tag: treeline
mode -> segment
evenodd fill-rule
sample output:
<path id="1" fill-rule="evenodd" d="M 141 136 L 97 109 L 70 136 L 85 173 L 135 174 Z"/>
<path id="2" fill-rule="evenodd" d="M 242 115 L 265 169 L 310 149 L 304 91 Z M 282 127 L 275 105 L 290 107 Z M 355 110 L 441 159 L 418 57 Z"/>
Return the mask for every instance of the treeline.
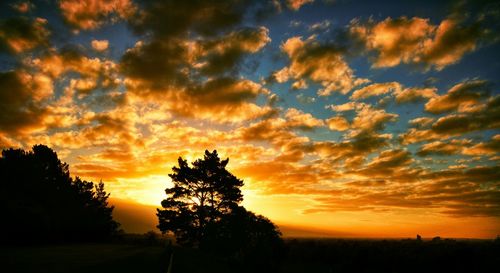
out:
<path id="1" fill-rule="evenodd" d="M 103 182 L 95 183 L 71 177 L 68 164 L 61 162 L 55 152 L 46 146 L 42 145 L 34 145 L 31 151 L 25 151 L 21 149 L 11 149 L 3 150 L 0 160 L 0 205 L 3 211 L 2 220 L 0 227 L 0 243 L 23 243 L 70 242 L 101 241 L 109 239 L 118 233 L 119 224 L 112 217 L 113 207 L 108 205 L 107 200 L 109 196 L 105 191 Z"/>

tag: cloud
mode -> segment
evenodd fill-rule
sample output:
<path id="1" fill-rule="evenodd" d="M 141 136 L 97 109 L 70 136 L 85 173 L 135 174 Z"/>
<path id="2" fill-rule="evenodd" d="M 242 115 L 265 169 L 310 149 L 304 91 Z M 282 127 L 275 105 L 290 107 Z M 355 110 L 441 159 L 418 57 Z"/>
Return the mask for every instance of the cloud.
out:
<path id="1" fill-rule="evenodd" d="M 413 172 L 407 168 L 413 162 L 404 150 L 388 150 L 383 152 L 357 173 L 359 175 L 366 175 L 371 178 L 359 177 L 355 180 L 350 180 L 333 189 L 326 189 L 322 192 L 309 192 L 315 196 L 314 201 L 304 212 L 310 213 L 342 211 L 392 212 L 402 210 L 407 213 L 413 209 L 424 209 L 434 215 L 444 215 L 458 217 L 472 217 L 477 216 L 496 217 L 500 214 L 499 197 L 496 189 L 499 177 L 499 167 L 476 167 L 468 169 L 461 169 L 445 170 L 425 173 L 421 171 Z M 404 177 L 398 177 L 400 172 L 406 173 Z M 378 176 L 384 178 L 372 178 Z"/>
<path id="2" fill-rule="evenodd" d="M 439 118 L 432 126 L 432 130 L 437 133 L 442 134 L 456 135 L 480 130 L 500 128 L 500 124 L 499 120 L 500 114 L 500 96 L 491 97 L 478 111 L 460 114 L 453 114 Z"/>
<path id="3" fill-rule="evenodd" d="M 434 118 L 428 117 L 419 117 L 421 118 L 416 118 L 411 120 L 408 122 L 409 124 L 418 128 L 421 128 L 429 126 L 433 121 L 434 123 Z"/>
<path id="4" fill-rule="evenodd" d="M 447 134 L 442 135 L 433 131 L 434 130 L 428 129 L 420 130 L 416 128 L 410 128 L 408 131 L 399 135 L 402 144 L 405 145 L 421 142 L 426 141 L 434 140 L 451 137 L 451 135 Z"/>
<path id="5" fill-rule="evenodd" d="M 385 83 L 377 83 L 371 84 L 355 91 L 353 93 L 350 98 L 354 100 L 359 100 L 368 98 L 373 96 L 377 96 L 389 93 L 390 92 L 394 92 L 396 93 L 401 90 L 401 85 L 397 82 L 389 82 Z"/>
<path id="6" fill-rule="evenodd" d="M 286 4 L 289 9 L 296 11 L 300 9 L 303 5 L 314 2 L 314 0 L 286 0 Z"/>
<path id="7" fill-rule="evenodd" d="M 370 131 L 380 130 L 384 128 L 386 122 L 395 122 L 399 115 L 385 112 L 385 110 L 381 109 L 377 110 L 368 105 L 366 105 L 358 111 L 356 116 L 353 120 L 352 127 L 363 130 Z"/>
<path id="8" fill-rule="evenodd" d="M 368 177 L 375 178 L 379 177 L 384 178 L 390 177 L 392 175 L 398 173 L 400 175 L 404 168 L 408 167 L 414 160 L 411 155 L 411 153 L 405 150 L 397 149 L 393 150 L 387 150 L 383 151 L 362 169 L 355 172 Z"/>
<path id="9" fill-rule="evenodd" d="M 223 123 L 228 122 L 238 122 L 255 119 L 260 117 L 273 115 L 275 111 L 271 106 L 260 106 L 252 102 L 260 95 L 266 95 L 270 92 L 257 83 L 244 79 L 240 80 L 226 77 L 227 78 L 215 78 L 202 83 L 160 90 L 151 91 L 143 88 L 142 81 L 137 85 L 133 82 L 124 81 L 128 90 L 133 93 L 136 98 L 145 102 L 162 100 L 164 109 L 181 116 L 210 120 Z"/>
<path id="10" fill-rule="evenodd" d="M 365 107 L 366 104 L 365 103 L 353 102 L 352 101 L 339 105 L 331 105 L 326 108 L 330 108 L 334 111 L 338 112 L 342 112 L 354 110 L 359 110 Z"/>
<path id="11" fill-rule="evenodd" d="M 114 22 L 120 19 L 125 19 L 130 17 L 136 12 L 136 7 L 131 0 L 110 0 L 106 1 L 94 0 L 61 0 L 59 3 L 59 7 L 65 20 L 69 25 L 78 30 L 92 30 L 98 28 L 107 22 Z"/>
<path id="12" fill-rule="evenodd" d="M 315 153 L 322 158 L 326 158 L 332 161 L 346 160 L 347 159 L 360 156 L 365 156 L 379 149 L 388 145 L 391 135 L 385 134 L 380 134 L 368 131 L 359 131 L 345 136 L 344 140 L 339 142 L 327 141 L 313 142 L 310 149 Z"/>
<path id="13" fill-rule="evenodd" d="M 329 20 L 324 20 L 320 22 L 318 22 L 313 24 L 308 27 L 308 30 L 313 32 L 316 31 L 327 31 L 331 24 L 331 21 Z"/>
<path id="14" fill-rule="evenodd" d="M 305 96 L 305 95 L 301 93 L 296 96 L 297 101 L 302 104 L 311 104 L 315 102 L 316 100 L 316 98 L 314 97 Z"/>
<path id="15" fill-rule="evenodd" d="M 447 112 L 454 110 L 466 110 L 468 106 L 476 104 L 490 92 L 490 87 L 489 83 L 483 80 L 471 80 L 459 83 L 450 88 L 445 95 L 432 97 L 425 105 L 425 110 L 431 113 L 437 114 Z"/>
<path id="16" fill-rule="evenodd" d="M 246 54 L 255 53 L 261 50 L 265 45 L 271 41 L 268 35 L 270 31 L 264 27 L 260 27 L 258 28 L 245 28 L 235 31 L 233 31 L 222 37 L 215 39 L 203 40 L 198 42 L 198 49 L 194 56 L 196 64 L 195 65 L 200 71 L 203 74 L 211 76 L 227 72 L 232 72 Z"/>
<path id="17" fill-rule="evenodd" d="M 41 74 L 31 74 L 25 71 L 20 70 L 0 73 L 0 132 L 13 133 L 19 133 L 44 128 L 42 121 L 47 112 L 44 102 L 53 94 L 53 84 L 51 79 Z"/>
<path id="18" fill-rule="evenodd" d="M 468 155 L 474 156 L 493 155 L 500 153 L 500 135 L 498 134 L 492 137 L 490 141 L 486 142 L 481 142 L 474 145 L 470 147 L 465 147 L 462 152 L 463 154 Z"/>
<path id="19" fill-rule="evenodd" d="M 395 98 L 397 103 L 401 103 L 416 102 L 420 101 L 424 99 L 431 99 L 437 96 L 436 93 L 437 89 L 429 87 L 430 88 L 408 88 L 397 90 L 394 92 Z"/>
<path id="20" fill-rule="evenodd" d="M 469 26 L 461 26 L 458 21 L 451 19 L 447 19 L 442 21 L 435 31 L 434 39 L 425 41 L 424 40 L 422 56 L 416 60 L 424 63 L 429 66 L 433 65 L 438 70 L 440 70 L 447 66 L 458 62 L 466 53 L 474 51 L 478 42 L 478 40 L 483 34 L 481 30 L 477 24 Z"/>
<path id="21" fill-rule="evenodd" d="M 293 128 L 299 128 L 305 130 L 310 130 L 314 128 L 324 126 L 324 124 L 323 120 L 318 119 L 314 118 L 311 114 L 307 113 L 303 113 L 303 112 L 295 108 L 290 108 L 286 111 L 285 116 L 286 120 L 287 118 L 287 125 Z"/>
<path id="22" fill-rule="evenodd" d="M 5 134 L 0 132 L 0 149 L 16 148 L 21 147 L 22 147 L 22 144 L 10 137 L 9 137 Z"/>
<path id="23" fill-rule="evenodd" d="M 34 9 L 35 5 L 29 1 L 25 1 L 27 2 L 19 2 L 12 4 L 11 5 L 12 8 L 17 11 L 21 13 L 26 13 Z"/>
<path id="24" fill-rule="evenodd" d="M 152 102 L 159 99 L 165 101 L 165 109 L 179 116 L 205 119 L 218 122 L 240 122 L 274 114 L 275 110 L 266 105 L 258 105 L 256 101 L 259 95 L 272 97 L 271 93 L 259 84 L 239 76 L 240 65 L 247 55 L 259 53 L 270 40 L 268 28 L 262 27 L 243 27 L 239 25 L 251 2 L 243 1 L 202 1 L 194 3 L 183 3 L 167 1 L 156 4 L 145 3 L 142 17 L 133 18 L 128 22 L 138 34 L 145 34 L 150 37 L 147 41 L 139 41 L 122 56 L 119 69 L 124 74 L 126 89 L 138 99 Z"/>
<path id="25" fill-rule="evenodd" d="M 368 51 L 375 52 L 375 56 L 373 60 L 373 67 L 377 68 L 388 67 L 393 67 L 402 63 L 423 65 L 426 70 L 433 67 L 437 70 L 441 70 L 445 67 L 458 62 L 466 53 L 474 51 L 476 49 L 478 41 L 485 35 L 480 29 L 477 23 L 469 25 L 455 19 L 445 19 L 438 25 L 431 24 L 429 19 L 417 17 L 408 18 L 403 16 L 395 19 L 389 17 L 380 22 L 376 22 L 370 19 L 367 23 L 359 20 L 352 20 L 350 27 L 350 31 L 353 36 L 362 41 Z"/>
<path id="26" fill-rule="evenodd" d="M 341 113 L 349 111 L 355 111 L 355 115 L 350 124 L 346 118 L 342 116 L 335 117 L 330 120 L 331 124 L 336 130 L 341 129 L 345 130 L 349 128 L 352 130 L 350 134 L 354 135 L 363 133 L 364 131 L 369 133 L 382 130 L 385 128 L 385 124 L 389 122 L 395 122 L 399 116 L 398 114 L 388 113 L 383 109 L 377 109 L 366 103 L 353 101 L 339 105 L 331 105 L 326 107 Z"/>
<path id="27" fill-rule="evenodd" d="M 242 1 L 236 0 L 223 1 L 213 0 L 190 2 L 167 1 L 155 2 L 149 1 L 142 3 L 142 10 L 139 16 L 135 16 L 129 19 L 129 23 L 136 32 L 142 34 L 146 32 L 152 33 L 156 39 L 161 38 L 165 39 L 185 37 L 189 31 L 204 37 L 209 36 L 213 36 L 239 24 L 245 15 L 251 16 L 249 7 L 254 3 L 246 0 Z"/>
<path id="28" fill-rule="evenodd" d="M 32 69 L 34 69 L 50 77 L 53 81 L 57 81 L 71 73 L 75 73 L 68 77 L 69 85 L 65 87 L 69 97 L 75 91 L 81 96 L 89 95 L 99 90 L 104 91 L 110 91 L 117 87 L 122 81 L 117 64 L 111 60 L 103 58 L 91 58 L 86 56 L 80 51 L 70 48 L 64 48 L 59 51 L 51 50 L 34 59 L 28 59 L 27 65 Z"/>
<path id="29" fill-rule="evenodd" d="M 0 21 L 0 52 L 6 50 L 15 53 L 22 53 L 40 46 L 48 46 L 49 42 L 50 31 L 47 28 L 47 20 L 42 18 L 36 18 L 32 20 L 22 17 L 15 17 Z"/>
<path id="30" fill-rule="evenodd" d="M 187 84 L 188 80 L 188 76 L 185 71 L 189 65 L 188 45 L 186 41 L 174 39 L 169 41 L 156 40 L 146 44 L 141 41 L 137 42 L 134 47 L 127 50 L 121 59 L 120 66 L 121 71 L 133 85 L 137 87 L 137 91 L 141 89 L 155 91 L 160 91 L 177 86 L 181 86 Z"/>
<path id="31" fill-rule="evenodd" d="M 428 129 L 420 130 L 415 128 L 411 128 L 405 133 L 400 135 L 403 144 L 408 144 L 425 141 L 443 139 L 476 131 L 495 129 L 500 128 L 500 124 L 499 120 L 500 114 L 500 96 L 491 97 L 485 102 L 481 104 L 477 111 L 462 113 L 457 113 L 451 114 L 441 117 Z"/>
<path id="32" fill-rule="evenodd" d="M 425 110 L 435 114 L 453 112 L 440 117 L 428 127 L 432 121 L 425 119 L 416 121 L 429 121 L 416 128 L 411 128 L 405 133 L 400 135 L 403 144 L 408 144 L 425 141 L 444 139 L 476 131 L 495 129 L 500 127 L 499 119 L 500 115 L 499 109 L 500 101 L 500 95 L 488 96 L 491 90 L 488 82 L 481 80 L 468 80 L 455 85 L 449 89 L 446 94 L 433 97 L 425 104 Z"/>
<path id="33" fill-rule="evenodd" d="M 109 43 L 109 41 L 107 40 L 92 40 L 91 45 L 93 49 L 99 52 L 104 51 L 107 49 L 108 49 Z"/>
<path id="34" fill-rule="evenodd" d="M 433 142 L 425 144 L 417 151 L 417 155 L 421 156 L 434 155 L 450 155 L 459 154 L 462 150 L 465 145 L 469 145 L 471 141 L 465 140 L 458 140 L 454 139 L 449 143 L 438 141 Z"/>
<path id="35" fill-rule="evenodd" d="M 448 142 L 436 141 L 422 145 L 422 147 L 417 151 L 417 155 L 421 156 L 434 155 L 454 155 L 459 154 L 471 156 L 480 156 L 493 155 L 500 152 L 500 135 L 496 135 L 491 138 L 491 141 L 475 143 L 471 140 L 463 139 L 454 139 Z"/>
<path id="36" fill-rule="evenodd" d="M 278 71 L 273 75 L 276 80 L 281 83 L 293 79 L 298 80 L 309 79 L 320 84 L 324 87 L 318 91 L 318 95 L 322 96 L 326 96 L 335 91 L 345 94 L 355 87 L 368 81 L 366 79 L 356 78 L 353 71 L 344 60 L 343 55 L 343 51 L 332 45 L 322 45 L 316 41 L 314 35 L 305 40 L 300 37 L 294 37 L 290 38 L 281 45 L 282 51 L 286 53 L 290 60 L 290 65 Z"/>
<path id="37" fill-rule="evenodd" d="M 340 116 L 334 116 L 336 117 L 332 117 L 326 120 L 326 122 L 330 130 L 337 131 L 344 131 L 350 128 L 350 126 L 348 122 L 344 117 Z"/>

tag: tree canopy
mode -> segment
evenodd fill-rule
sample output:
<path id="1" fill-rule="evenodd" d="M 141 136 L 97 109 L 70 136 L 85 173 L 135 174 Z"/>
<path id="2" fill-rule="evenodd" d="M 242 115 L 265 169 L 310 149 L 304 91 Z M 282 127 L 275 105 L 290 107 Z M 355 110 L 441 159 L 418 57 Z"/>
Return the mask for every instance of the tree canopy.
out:
<path id="1" fill-rule="evenodd" d="M 109 194 L 105 192 L 103 182 L 95 183 L 71 177 L 68 164 L 61 162 L 55 152 L 47 146 L 41 145 L 34 145 L 31 151 L 25 151 L 21 149 L 11 149 L 3 150 L 0 159 L 0 204 L 5 214 L 0 230 L 1 241 L 14 243 L 25 242 L 86 241 L 93 241 L 107 239 L 117 233 L 119 224 L 113 220 L 112 213 L 113 207 L 108 205 L 107 201 Z"/>
<path id="2" fill-rule="evenodd" d="M 281 246 L 282 242 L 278 228 L 268 219 L 248 211 L 238 204 L 244 199 L 240 189 L 243 185 L 243 181 L 237 178 L 226 169 L 229 159 L 221 160 L 215 150 L 213 152 L 205 151 L 204 157 L 193 162 L 190 166 L 181 156 L 178 160 L 178 165 L 172 168 L 173 173 L 169 174 L 174 186 L 166 189 L 167 198 L 161 202 L 163 209 L 158 209 L 159 223 L 158 227 L 163 233 L 172 232 L 176 237 L 177 242 L 182 245 L 195 246 L 204 249 L 215 250 L 219 253 L 234 257 L 238 256 L 247 258 L 253 255 L 263 255 L 267 252 L 267 257 L 271 257 L 272 252 L 280 253 L 275 250 Z"/>

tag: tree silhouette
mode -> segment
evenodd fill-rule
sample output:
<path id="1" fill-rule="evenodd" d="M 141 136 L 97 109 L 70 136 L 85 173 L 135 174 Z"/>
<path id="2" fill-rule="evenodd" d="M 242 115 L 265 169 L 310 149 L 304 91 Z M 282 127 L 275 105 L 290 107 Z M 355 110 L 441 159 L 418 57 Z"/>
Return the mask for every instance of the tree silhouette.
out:
<path id="1" fill-rule="evenodd" d="M 202 249 L 216 251 L 217 253 L 243 260 L 259 256 L 259 261 L 266 261 L 270 258 L 274 258 L 273 253 L 281 253 L 282 242 L 278 228 L 268 219 L 250 212 L 238 205 L 243 199 L 240 189 L 244 182 L 237 178 L 225 169 L 230 159 L 220 160 L 216 150 L 212 152 L 206 151 L 203 159 L 198 159 L 190 166 L 181 156 L 178 160 L 179 166 L 172 167 L 173 173 L 168 175 L 172 178 L 173 187 L 166 189 L 167 198 L 161 202 L 163 209 L 158 209 L 159 223 L 158 227 L 163 233 L 172 232 L 176 237 L 177 243 L 187 246 L 196 246 Z"/>
<path id="2" fill-rule="evenodd" d="M 71 178 L 68 164 L 61 162 L 53 150 L 43 145 L 34 145 L 31 152 L 20 149 L 13 149 L 3 150 L 0 159 L 0 175 L 1 179 L 0 204 L 4 210 L 6 217 L 0 227 L 0 241 L 12 243 L 30 242 L 83 241 L 108 239 L 118 231 L 118 223 L 113 220 L 112 215 L 113 208 L 108 205 L 107 200 L 109 196 L 105 191 L 102 181 L 96 185 L 89 181 L 84 181 L 77 177 L 75 179 Z"/>
<path id="3" fill-rule="evenodd" d="M 239 187 L 243 186 L 243 182 L 230 173 L 225 168 L 229 159 L 221 161 L 216 151 L 211 152 L 205 151 L 204 158 L 196 160 L 190 168 L 187 162 L 180 157 L 178 160 L 179 167 L 173 167 L 173 173 L 168 175 L 173 179 L 174 187 L 166 189 L 167 199 L 163 200 L 161 205 L 165 210 L 158 210 L 159 224 L 159 228 L 162 232 L 171 231 L 176 235 L 178 243 L 185 245 L 194 245 L 199 244 L 205 234 L 207 225 L 219 221 L 222 216 L 228 213 L 240 203 L 243 198 Z"/>

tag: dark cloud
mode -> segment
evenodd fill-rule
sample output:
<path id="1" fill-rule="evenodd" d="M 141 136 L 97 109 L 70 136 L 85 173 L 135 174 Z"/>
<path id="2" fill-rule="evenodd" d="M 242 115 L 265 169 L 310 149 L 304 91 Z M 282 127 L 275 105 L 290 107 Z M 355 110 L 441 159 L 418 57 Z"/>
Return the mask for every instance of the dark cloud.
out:
<path id="1" fill-rule="evenodd" d="M 241 22 L 251 2 L 246 0 L 241 1 L 237 0 L 224 1 L 210 0 L 179 1 L 169 0 L 167 1 L 145 1 L 140 4 L 142 8 L 140 16 L 132 17 L 129 21 L 134 30 L 139 33 L 151 33 L 157 38 L 185 37 L 189 31 L 205 36 L 213 36 Z"/>
<path id="2" fill-rule="evenodd" d="M 46 86 L 46 78 L 35 78 L 34 76 L 22 71 L 0 72 L 0 132 L 15 133 L 43 126 L 41 122 L 47 111 L 41 103 L 45 96 L 52 94 L 51 86 Z"/>
<path id="3" fill-rule="evenodd" d="M 432 126 L 432 131 L 433 131 L 439 134 L 447 135 L 456 135 L 480 130 L 500 128 L 500 95 L 491 98 L 486 102 L 484 106 L 477 111 L 468 113 L 458 114 L 452 114 L 438 119 Z"/>
<path id="4" fill-rule="evenodd" d="M 50 32 L 47 28 L 47 20 L 40 18 L 36 18 L 32 20 L 24 17 L 16 17 L 12 18 L 0 20 L 0 52 L 5 51 L 13 53 L 21 53 L 35 48 L 41 46 L 49 46 L 49 39 Z"/>
<path id="5" fill-rule="evenodd" d="M 127 77 L 133 81 L 128 84 L 135 86 L 134 90 L 141 92 L 155 91 L 160 92 L 172 87 L 181 86 L 187 83 L 189 74 L 185 72 L 189 65 L 187 60 L 188 56 L 188 51 L 187 47 L 182 40 L 171 40 L 165 41 L 159 40 L 155 40 L 149 43 L 140 42 L 126 52 L 122 57 L 120 64 L 121 72 Z"/>
<path id="6" fill-rule="evenodd" d="M 216 39 L 205 40 L 200 41 L 201 55 L 196 61 L 201 64 L 200 72 L 205 75 L 210 76 L 234 72 L 243 57 L 249 53 L 254 53 L 258 51 L 270 41 L 267 29 L 263 27 L 259 28 L 247 28 L 249 27 L 234 31 Z"/>
<path id="7" fill-rule="evenodd" d="M 410 152 L 405 150 L 397 149 L 395 150 L 389 150 L 383 151 L 363 168 L 356 172 L 366 176 L 375 177 L 387 177 L 402 170 L 402 168 L 406 167 L 414 161 L 412 157 Z"/>
<path id="8" fill-rule="evenodd" d="M 389 144 L 389 140 L 387 136 L 368 131 L 362 131 L 340 142 L 327 141 L 315 142 L 312 144 L 310 149 L 323 158 L 328 158 L 335 161 L 344 160 L 355 157 L 365 156 Z"/>
<path id="9" fill-rule="evenodd" d="M 240 23 L 250 10 L 256 12 L 251 1 L 193 1 L 185 2 L 171 1 L 151 2 L 147 1 L 139 5 L 143 8 L 137 17 L 130 18 L 129 22 L 132 28 L 144 38 L 124 54 L 120 63 L 120 69 L 125 77 L 125 83 L 129 91 L 145 99 L 157 99 L 168 100 L 166 108 L 177 114 L 185 116 L 209 119 L 219 121 L 226 120 L 253 119 L 270 113 L 271 109 L 254 103 L 259 94 L 269 94 L 259 84 L 240 78 L 239 74 L 240 64 L 246 55 L 258 52 L 270 41 L 267 28 L 261 27 L 242 27 Z"/>

